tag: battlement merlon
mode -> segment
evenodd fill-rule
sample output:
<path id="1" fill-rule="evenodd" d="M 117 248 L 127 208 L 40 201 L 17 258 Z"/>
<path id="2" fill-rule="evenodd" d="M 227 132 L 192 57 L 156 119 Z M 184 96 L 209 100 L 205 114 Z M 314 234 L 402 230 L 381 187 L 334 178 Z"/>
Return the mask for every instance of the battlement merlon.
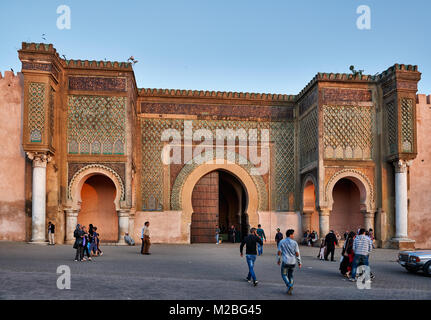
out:
<path id="1" fill-rule="evenodd" d="M 371 83 L 384 85 L 394 80 L 412 81 L 417 83 L 421 78 L 421 74 L 418 70 L 418 65 L 402 64 L 395 64 L 377 75 L 370 75 L 339 73 L 328 73 L 318 72 L 315 76 L 301 91 L 297 96 L 298 102 L 318 81 L 333 82 L 340 82 L 363 83 Z M 409 89 L 414 91 L 412 84 Z"/>
<path id="2" fill-rule="evenodd" d="M 22 75 L 22 73 L 18 72 L 16 75 L 14 72 L 10 71 L 4 71 L 4 75 L 3 76 L 1 70 L 0 72 L 0 81 L 10 81 L 8 82 L 20 81 L 20 79 Z"/>
<path id="3" fill-rule="evenodd" d="M 431 95 L 422 94 L 418 94 L 417 96 L 416 103 L 419 105 L 426 105 L 431 108 Z"/>
<path id="4" fill-rule="evenodd" d="M 132 63 L 128 62 L 85 60 L 66 59 L 63 54 L 62 58 L 52 44 L 38 43 L 29 43 L 23 42 L 22 47 L 18 52 L 22 65 L 22 72 L 25 74 L 31 74 L 46 75 L 50 76 L 55 83 L 59 84 L 64 74 L 81 74 L 84 76 L 91 73 L 91 71 L 96 71 L 100 76 L 100 72 L 106 73 L 106 75 L 114 77 L 128 75 L 130 92 L 135 96 L 137 95 L 137 87 L 134 73 Z"/>

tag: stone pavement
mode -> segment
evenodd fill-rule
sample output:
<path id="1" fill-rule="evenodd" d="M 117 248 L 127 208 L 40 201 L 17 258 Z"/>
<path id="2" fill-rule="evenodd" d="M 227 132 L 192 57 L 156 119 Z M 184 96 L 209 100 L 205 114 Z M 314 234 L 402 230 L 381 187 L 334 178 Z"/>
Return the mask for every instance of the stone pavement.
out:
<path id="1" fill-rule="evenodd" d="M 411 274 L 404 270 L 396 261 L 398 251 L 392 250 L 376 249 L 370 258 L 372 270 L 376 277 L 370 290 L 358 290 L 355 283 L 344 280 L 338 271 L 340 254 L 340 248 L 336 252 L 337 262 L 320 261 L 316 258 L 319 248 L 301 247 L 304 268 L 295 271 L 295 287 L 293 296 L 285 296 L 285 289 L 275 257 L 276 249 L 275 245 L 264 245 L 264 255 L 257 259 L 255 270 L 260 283 L 256 288 L 244 281 L 247 271 L 246 259 L 239 256 L 239 245 L 227 244 L 162 245 L 157 243 L 151 247 L 152 255 L 146 256 L 139 254 L 140 246 L 130 247 L 111 246 L 101 247 L 105 254 L 101 257 L 96 257 L 93 262 L 73 262 L 75 251 L 71 245 L 41 246 L 22 243 L 0 242 L 0 299 L 167 299 L 171 300 L 192 299 L 216 300 L 227 299 L 253 299 L 257 300 L 300 299 L 431 299 L 431 279 L 421 274 Z M 71 269 L 71 290 L 59 290 L 56 285 L 58 276 L 56 270 L 59 265 L 68 265 Z"/>

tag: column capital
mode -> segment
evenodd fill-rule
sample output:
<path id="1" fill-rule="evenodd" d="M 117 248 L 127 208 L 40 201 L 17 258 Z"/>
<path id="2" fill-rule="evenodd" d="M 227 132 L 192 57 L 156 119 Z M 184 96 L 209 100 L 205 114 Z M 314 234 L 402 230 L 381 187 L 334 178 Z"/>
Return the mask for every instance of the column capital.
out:
<path id="1" fill-rule="evenodd" d="M 365 217 L 373 218 L 375 216 L 375 212 L 373 211 L 362 211 L 362 213 L 363 213 Z"/>
<path id="2" fill-rule="evenodd" d="M 52 159 L 52 157 L 48 154 L 44 153 L 32 152 L 27 152 L 27 157 L 32 161 L 34 169 L 35 167 L 39 167 L 46 168 L 48 161 L 49 163 Z"/>
<path id="3" fill-rule="evenodd" d="M 78 215 L 79 211 L 77 209 L 67 208 L 65 209 L 64 210 L 64 211 L 66 215 L 66 217 L 78 217 Z"/>
<path id="4" fill-rule="evenodd" d="M 330 211 L 332 211 L 328 208 L 319 208 L 318 211 L 319 212 L 319 216 L 328 216 L 330 215 Z"/>
<path id="5" fill-rule="evenodd" d="M 398 160 L 393 162 L 393 164 L 395 168 L 395 172 L 398 173 L 403 173 L 407 172 L 407 167 L 411 166 L 412 162 L 411 160 L 408 161 L 401 159 Z"/>
<path id="6" fill-rule="evenodd" d="M 129 217 L 130 215 L 130 209 L 124 208 L 120 208 L 117 212 L 119 217 Z"/>
<path id="7" fill-rule="evenodd" d="M 302 215 L 305 216 L 311 216 L 313 214 L 314 210 L 312 209 L 308 209 L 304 208 L 302 212 Z"/>

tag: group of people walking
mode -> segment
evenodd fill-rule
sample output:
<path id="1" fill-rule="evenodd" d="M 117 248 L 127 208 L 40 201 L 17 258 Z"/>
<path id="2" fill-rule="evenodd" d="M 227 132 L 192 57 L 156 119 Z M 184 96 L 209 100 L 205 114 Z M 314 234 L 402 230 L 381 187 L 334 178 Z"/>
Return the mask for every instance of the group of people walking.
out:
<path id="1" fill-rule="evenodd" d="M 352 231 L 345 235 L 346 240 L 343 246 L 340 266 L 340 270 L 343 275 L 351 281 L 355 283 L 358 267 L 361 265 L 369 266 L 369 255 L 372 251 L 373 247 L 373 243 L 372 228 L 368 231 L 362 228 L 356 233 Z M 300 269 L 302 264 L 298 243 L 294 239 L 294 230 L 290 229 L 286 231 L 286 238 L 283 240 L 283 235 L 278 227 L 275 239 L 277 246 L 277 264 L 281 266 L 281 276 L 287 288 L 287 294 L 292 296 L 294 280 L 294 271 L 297 264 Z M 245 280 L 257 287 L 258 281 L 254 269 L 257 257 L 262 254 L 263 242 L 266 238 L 260 224 L 257 229 L 252 227 L 249 235 L 242 240 L 240 247 L 240 254 L 242 258 L 244 246 L 246 247 L 246 260 L 248 267 L 248 274 Z M 332 229 L 321 242 L 318 258 L 328 261 L 329 255 L 331 256 L 331 261 L 335 261 L 334 258 L 335 248 L 339 243 L 339 239 Z M 371 280 L 374 276 L 371 272 Z"/>
<path id="2" fill-rule="evenodd" d="M 340 271 L 343 276 L 354 282 L 356 281 L 357 268 L 361 265 L 369 266 L 369 256 L 372 251 L 373 247 L 372 230 L 367 231 L 361 227 L 357 234 L 352 231 L 347 234 L 345 242 L 342 251 L 340 266 Z M 372 273 L 370 275 L 372 280 L 375 277 Z"/>
<path id="3" fill-rule="evenodd" d="M 292 295 L 293 289 L 293 273 L 297 263 L 300 269 L 302 266 L 298 243 L 294 239 L 294 230 L 290 229 L 286 231 L 286 237 L 284 240 L 279 228 L 277 230 L 276 239 L 278 248 L 277 257 L 277 264 L 281 266 L 281 276 L 286 285 L 288 295 Z M 240 247 L 240 254 L 243 258 L 243 249 L 246 245 L 246 260 L 249 271 L 245 281 L 251 283 L 253 280 L 253 285 L 257 287 L 258 281 L 254 271 L 254 267 L 258 253 L 260 256 L 263 252 L 263 238 L 266 241 L 263 230 L 259 224 L 257 229 L 252 227 L 249 235 L 242 240 Z"/>
<path id="4" fill-rule="evenodd" d="M 100 243 L 99 234 L 96 227 L 91 224 L 90 223 L 88 231 L 86 227 L 78 223 L 74 232 L 75 241 L 73 247 L 76 250 L 75 261 L 86 261 L 85 255 L 87 255 L 88 261 L 92 261 L 93 256 L 103 255 L 103 253 L 100 249 Z"/>

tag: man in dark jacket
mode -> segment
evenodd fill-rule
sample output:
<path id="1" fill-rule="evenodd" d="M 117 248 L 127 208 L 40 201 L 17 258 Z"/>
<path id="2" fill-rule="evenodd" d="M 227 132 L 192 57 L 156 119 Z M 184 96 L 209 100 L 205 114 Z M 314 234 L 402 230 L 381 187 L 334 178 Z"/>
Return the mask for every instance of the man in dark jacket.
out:
<path id="1" fill-rule="evenodd" d="M 246 244 L 246 260 L 248 265 L 249 271 L 246 281 L 251 282 L 251 278 L 253 278 L 253 282 L 254 286 L 257 286 L 258 282 L 255 275 L 254 270 L 254 264 L 256 260 L 257 252 L 257 244 L 263 245 L 262 239 L 256 234 L 256 228 L 252 228 L 249 235 L 242 240 L 240 247 L 240 254 L 243 258 L 243 248 Z"/>
<path id="2" fill-rule="evenodd" d="M 78 224 L 74 232 L 75 242 L 73 248 L 77 250 L 76 251 L 75 261 L 82 261 L 83 259 L 83 250 L 84 252 L 83 243 L 83 238 L 85 233 L 84 232 L 80 224 Z"/>
<path id="3" fill-rule="evenodd" d="M 328 261 L 328 257 L 330 253 L 331 255 L 331 261 L 334 261 L 335 246 L 338 245 L 338 241 L 335 234 L 333 230 L 332 230 L 326 235 L 325 239 L 325 243 L 327 248 L 325 255 L 325 260 Z"/>
<path id="4" fill-rule="evenodd" d="M 55 245 L 55 225 L 49 221 L 48 224 L 48 233 L 49 245 Z"/>
<path id="5" fill-rule="evenodd" d="M 275 229 L 277 230 L 276 237 L 275 235 L 275 240 L 277 244 L 277 247 L 279 243 L 283 238 L 283 234 L 281 233 L 279 228 Z"/>

